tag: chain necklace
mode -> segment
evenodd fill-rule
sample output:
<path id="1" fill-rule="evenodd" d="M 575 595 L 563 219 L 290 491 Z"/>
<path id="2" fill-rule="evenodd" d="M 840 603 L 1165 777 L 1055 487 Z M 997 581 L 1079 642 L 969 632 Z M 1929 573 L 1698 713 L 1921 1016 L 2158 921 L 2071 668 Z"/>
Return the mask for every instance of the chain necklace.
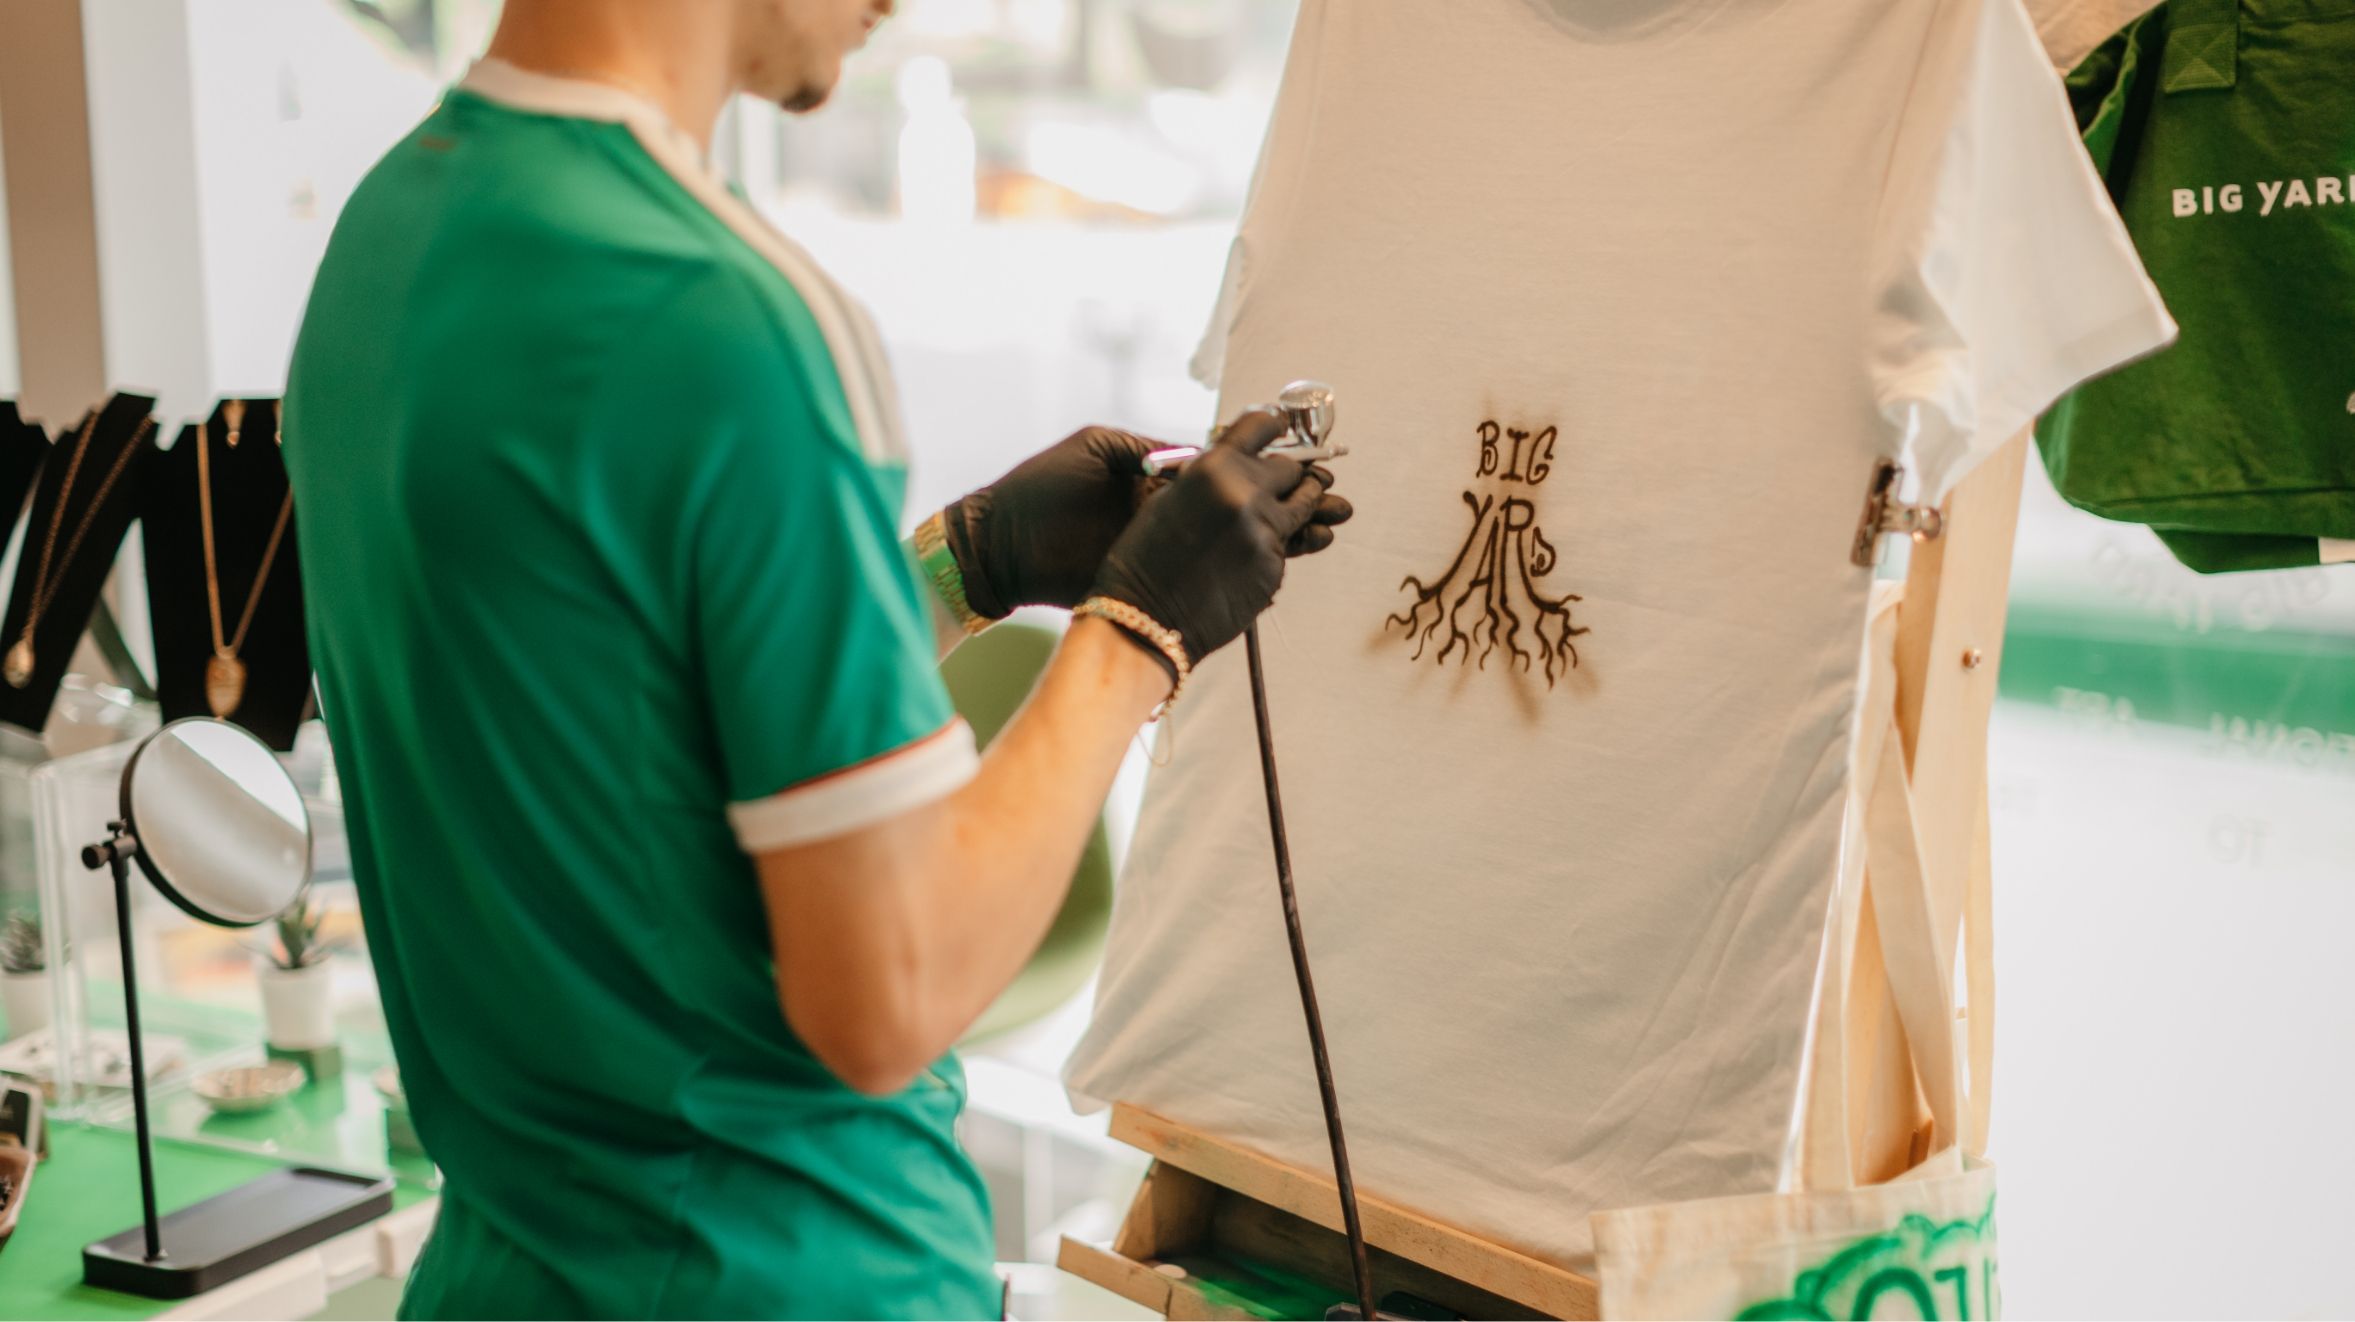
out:
<path id="1" fill-rule="evenodd" d="M 35 633 L 65 579 L 96 517 L 116 483 L 155 426 L 153 416 L 143 418 L 135 435 L 117 456 L 68 540 L 54 580 L 50 574 L 58 539 L 78 474 L 102 414 L 94 409 L 80 430 L 52 516 L 33 580 L 33 592 L 22 634 L 0 662 L 0 676 L 18 690 L 30 685 L 37 662 Z"/>
<path id="2" fill-rule="evenodd" d="M 205 689 L 208 706 L 216 717 L 227 719 L 241 704 L 248 672 L 239 655 L 254 619 L 290 519 L 293 495 L 290 484 L 233 634 L 224 638 L 220 583 L 217 560 L 209 453 L 209 427 L 200 423 L 196 437 L 199 474 L 200 508 L 213 653 L 206 664 Z M 224 407 L 228 444 L 234 448 L 240 436 L 245 401 L 231 399 Z"/>

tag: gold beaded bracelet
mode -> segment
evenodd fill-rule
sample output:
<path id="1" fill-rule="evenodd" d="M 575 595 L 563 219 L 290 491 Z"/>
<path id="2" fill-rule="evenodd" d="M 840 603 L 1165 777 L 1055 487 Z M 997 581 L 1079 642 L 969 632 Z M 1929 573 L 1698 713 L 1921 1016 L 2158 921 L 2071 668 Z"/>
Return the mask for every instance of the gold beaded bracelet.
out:
<path id="1" fill-rule="evenodd" d="M 1150 719 L 1156 722 L 1165 716 L 1181 694 L 1190 675 L 1191 665 L 1181 635 L 1175 630 L 1163 625 L 1142 610 L 1126 602 L 1103 596 L 1093 596 L 1084 601 L 1072 611 L 1074 618 L 1087 617 L 1101 618 L 1128 631 L 1151 644 L 1169 660 L 1175 671 L 1175 681 L 1169 694 Z"/>
<path id="2" fill-rule="evenodd" d="M 917 526 L 912 538 L 912 548 L 919 567 L 962 631 L 969 636 L 985 631 L 994 621 L 974 611 L 968 601 L 960 568 L 946 542 L 943 513 L 936 512 Z"/>

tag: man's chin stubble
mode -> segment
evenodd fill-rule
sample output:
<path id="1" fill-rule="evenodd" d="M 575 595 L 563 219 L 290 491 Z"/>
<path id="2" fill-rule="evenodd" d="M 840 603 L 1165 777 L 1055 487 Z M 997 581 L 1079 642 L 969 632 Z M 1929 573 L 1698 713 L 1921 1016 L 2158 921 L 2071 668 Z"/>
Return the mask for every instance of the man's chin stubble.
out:
<path id="1" fill-rule="evenodd" d="M 830 98 L 833 90 L 831 86 L 819 88 L 803 88 L 791 94 L 777 102 L 786 113 L 801 114 L 813 111 L 824 105 Z"/>

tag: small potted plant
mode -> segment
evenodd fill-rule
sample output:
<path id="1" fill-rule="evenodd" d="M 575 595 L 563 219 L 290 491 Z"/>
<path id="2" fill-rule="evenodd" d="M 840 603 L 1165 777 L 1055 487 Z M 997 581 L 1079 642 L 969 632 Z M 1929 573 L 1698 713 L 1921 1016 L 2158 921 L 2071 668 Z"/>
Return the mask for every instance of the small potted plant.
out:
<path id="1" fill-rule="evenodd" d="M 50 986 L 46 966 L 42 926 L 37 916 L 23 911 L 11 913 L 0 931 L 0 1013 L 4 1013 L 8 1038 L 18 1037 L 50 1027 L 52 1015 Z"/>
<path id="2" fill-rule="evenodd" d="M 331 947 L 321 939 L 324 912 L 307 887 L 274 921 L 275 939 L 260 970 L 266 1041 L 271 1048 L 287 1052 L 308 1052 L 330 1047 L 334 1042 Z"/>

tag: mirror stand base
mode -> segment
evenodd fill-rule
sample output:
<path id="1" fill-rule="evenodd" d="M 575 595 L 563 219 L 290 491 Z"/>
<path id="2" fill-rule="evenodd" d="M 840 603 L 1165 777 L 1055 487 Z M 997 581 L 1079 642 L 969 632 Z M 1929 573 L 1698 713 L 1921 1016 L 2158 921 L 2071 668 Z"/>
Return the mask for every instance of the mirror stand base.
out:
<path id="1" fill-rule="evenodd" d="M 160 1218 L 162 1257 L 151 1262 L 145 1254 L 145 1227 L 137 1226 L 86 1246 L 82 1255 L 85 1285 L 159 1299 L 185 1299 L 231 1282 L 389 1213 L 393 1205 L 393 1180 L 299 1167 L 280 1170 Z"/>

